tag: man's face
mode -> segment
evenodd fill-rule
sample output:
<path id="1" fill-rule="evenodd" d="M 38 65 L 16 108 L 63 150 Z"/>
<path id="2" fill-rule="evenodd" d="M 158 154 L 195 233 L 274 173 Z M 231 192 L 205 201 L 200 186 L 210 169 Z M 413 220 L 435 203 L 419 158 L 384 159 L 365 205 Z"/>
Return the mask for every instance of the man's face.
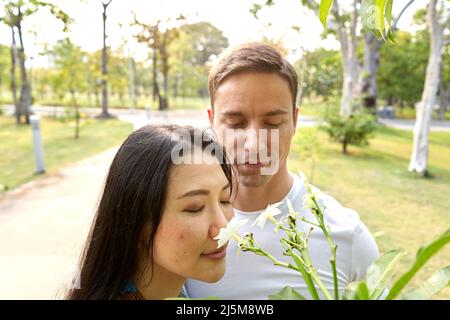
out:
<path id="1" fill-rule="evenodd" d="M 295 132 L 298 108 L 292 109 L 292 95 L 287 81 L 275 73 L 249 72 L 242 72 L 230 76 L 218 88 L 214 101 L 214 112 L 209 108 L 208 113 L 211 127 L 215 130 L 221 142 L 226 146 L 228 153 L 232 153 L 234 163 L 238 163 L 237 167 L 239 174 L 240 184 L 249 187 L 258 187 L 267 183 L 272 176 L 285 169 L 291 140 Z M 266 170 L 269 168 L 275 168 L 275 170 Z"/>

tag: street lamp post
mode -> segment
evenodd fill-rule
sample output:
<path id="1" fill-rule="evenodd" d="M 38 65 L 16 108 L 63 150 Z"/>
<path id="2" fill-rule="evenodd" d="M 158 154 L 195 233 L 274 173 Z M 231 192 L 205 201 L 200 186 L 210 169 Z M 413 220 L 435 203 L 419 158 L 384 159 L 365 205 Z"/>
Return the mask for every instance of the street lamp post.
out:
<path id="1" fill-rule="evenodd" d="M 45 173 L 44 156 L 43 151 L 43 147 L 41 138 L 40 127 L 40 119 L 39 115 L 31 115 L 30 118 L 30 123 L 32 128 L 33 138 L 33 145 L 35 157 L 36 171 L 37 174 L 40 174 Z"/>

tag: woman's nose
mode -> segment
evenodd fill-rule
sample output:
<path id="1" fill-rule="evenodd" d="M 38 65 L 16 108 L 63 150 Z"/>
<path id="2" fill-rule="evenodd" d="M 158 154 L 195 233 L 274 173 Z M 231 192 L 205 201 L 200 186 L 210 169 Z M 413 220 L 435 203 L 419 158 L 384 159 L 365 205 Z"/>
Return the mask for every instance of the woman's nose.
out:
<path id="1" fill-rule="evenodd" d="M 209 236 L 212 238 L 216 237 L 219 233 L 221 229 L 225 227 L 228 223 L 228 221 L 221 207 L 219 205 L 217 206 L 216 206 L 210 226 L 209 232 Z"/>

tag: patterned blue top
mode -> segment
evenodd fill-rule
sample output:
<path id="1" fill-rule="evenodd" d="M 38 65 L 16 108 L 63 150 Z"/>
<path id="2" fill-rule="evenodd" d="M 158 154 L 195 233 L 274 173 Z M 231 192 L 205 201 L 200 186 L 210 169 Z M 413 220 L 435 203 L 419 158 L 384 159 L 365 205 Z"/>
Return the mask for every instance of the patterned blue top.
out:
<path id="1" fill-rule="evenodd" d="M 132 294 L 137 294 L 141 295 L 139 291 L 132 280 L 130 280 L 127 284 L 121 291 L 121 295 Z M 185 298 L 189 298 L 189 296 L 184 286 L 183 286 L 178 296 L 178 297 Z"/>

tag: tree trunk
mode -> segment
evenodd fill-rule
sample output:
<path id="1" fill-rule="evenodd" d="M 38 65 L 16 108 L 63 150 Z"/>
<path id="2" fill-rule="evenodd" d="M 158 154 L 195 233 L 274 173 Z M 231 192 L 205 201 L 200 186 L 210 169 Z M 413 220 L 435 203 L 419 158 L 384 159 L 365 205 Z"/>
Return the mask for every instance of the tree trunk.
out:
<path id="1" fill-rule="evenodd" d="M 99 94 L 100 96 L 98 89 L 96 89 L 94 95 L 95 93 L 95 104 L 96 108 L 99 108 L 100 106 L 100 99 Z"/>
<path id="2" fill-rule="evenodd" d="M 129 77 L 129 90 L 131 105 L 131 110 L 135 110 L 137 106 L 136 91 L 136 65 L 134 59 L 130 57 L 129 60 L 129 72 L 130 70 Z"/>
<path id="3" fill-rule="evenodd" d="M 79 137 L 79 128 L 80 118 L 79 107 L 76 98 L 74 90 L 70 90 L 71 95 L 72 99 L 72 104 L 74 105 L 75 109 L 75 139 L 78 139 Z"/>
<path id="4" fill-rule="evenodd" d="M 166 110 L 169 108 L 168 101 L 168 70 L 169 72 L 168 60 L 167 43 L 168 31 L 166 30 L 163 35 L 163 38 L 161 48 L 161 54 L 163 73 L 163 87 L 164 93 L 163 97 L 160 98 L 160 104 L 159 109 L 162 110 Z"/>
<path id="5" fill-rule="evenodd" d="M 15 37 L 14 27 L 11 27 L 12 37 L 12 43 L 10 51 L 11 57 L 11 68 L 10 72 L 11 84 L 11 89 L 13 97 L 13 102 L 15 107 L 16 123 L 19 124 L 21 123 L 21 113 L 20 104 L 18 103 L 17 96 L 16 78 L 15 75 L 17 53 L 17 49 Z"/>
<path id="6" fill-rule="evenodd" d="M 427 11 L 427 17 L 430 35 L 430 50 L 423 93 L 421 101 L 418 105 L 416 112 L 416 120 L 414 130 L 413 148 L 409 167 L 409 171 L 418 173 L 423 176 L 427 176 L 428 152 L 428 136 L 433 108 L 437 100 L 437 94 L 439 86 L 441 64 L 442 58 L 441 54 L 443 43 L 443 35 L 444 27 L 439 22 L 439 18 L 436 7 L 437 5 L 437 0 L 430 0 Z"/>
<path id="7" fill-rule="evenodd" d="M 363 106 L 375 114 L 375 110 L 377 101 L 377 88 L 376 77 L 380 61 L 380 48 L 383 42 L 379 40 L 370 32 L 366 32 L 364 36 L 364 57 L 363 68 L 359 80 L 358 89 L 360 90 L 359 94 L 361 95 Z M 393 23 L 392 28 L 393 32 L 397 29 L 397 25 L 401 17 L 406 10 L 415 0 L 410 0 L 403 8 Z"/>
<path id="8" fill-rule="evenodd" d="M 341 105 L 340 114 L 343 116 L 348 116 L 353 112 L 354 106 L 354 98 L 356 94 L 357 83 L 359 74 L 359 70 L 360 68 L 356 52 L 357 42 L 356 32 L 357 20 L 357 0 L 354 0 L 350 26 L 350 30 L 348 32 L 344 21 L 340 15 L 337 1 L 333 1 L 333 7 L 332 11 L 335 18 L 337 33 L 337 38 L 340 43 L 343 66 L 343 84 Z"/>
<path id="9" fill-rule="evenodd" d="M 438 119 L 441 120 L 445 120 L 445 113 L 447 109 L 449 103 L 450 89 L 450 77 L 446 85 L 442 80 L 441 82 L 440 91 L 439 108 L 439 112 Z"/>
<path id="10" fill-rule="evenodd" d="M 159 93 L 159 88 L 157 80 L 157 61 L 158 41 L 158 30 L 159 26 L 157 23 L 154 27 L 154 35 L 152 53 L 152 61 L 153 81 L 153 91 L 152 89 L 153 101 L 155 102 L 157 97 L 159 101 L 159 99 L 160 91 Z"/>
<path id="11" fill-rule="evenodd" d="M 345 155 L 349 154 L 348 153 L 348 148 L 347 150 L 348 145 L 347 141 L 343 141 L 342 146 L 342 153 Z"/>
<path id="12" fill-rule="evenodd" d="M 26 124 L 30 124 L 29 118 L 30 114 L 30 108 L 31 102 L 30 89 L 27 77 L 26 69 L 25 64 L 25 53 L 23 37 L 21 24 L 22 18 L 21 8 L 19 7 L 17 28 L 18 30 L 20 44 L 19 53 L 19 62 L 21 74 L 21 86 L 20 107 L 21 111 L 25 116 L 25 120 Z"/>
<path id="13" fill-rule="evenodd" d="M 372 33 L 366 33 L 364 36 L 364 41 L 365 45 L 364 50 L 364 58 L 363 67 L 362 71 L 360 75 L 360 80 L 359 87 L 361 91 L 361 95 L 363 106 L 371 112 L 375 113 L 376 104 L 377 100 L 377 90 L 376 77 L 377 71 L 379 67 L 379 62 L 381 41 L 376 38 Z"/>
<path id="14" fill-rule="evenodd" d="M 103 4 L 103 15 L 102 13 L 103 21 L 103 37 L 102 60 L 102 113 L 97 117 L 102 118 L 111 118 L 111 116 L 108 112 L 108 82 L 107 78 L 108 74 L 107 65 L 107 57 L 106 34 L 106 21 L 107 17 L 106 12 L 108 6 L 112 0 L 108 2 Z"/>

